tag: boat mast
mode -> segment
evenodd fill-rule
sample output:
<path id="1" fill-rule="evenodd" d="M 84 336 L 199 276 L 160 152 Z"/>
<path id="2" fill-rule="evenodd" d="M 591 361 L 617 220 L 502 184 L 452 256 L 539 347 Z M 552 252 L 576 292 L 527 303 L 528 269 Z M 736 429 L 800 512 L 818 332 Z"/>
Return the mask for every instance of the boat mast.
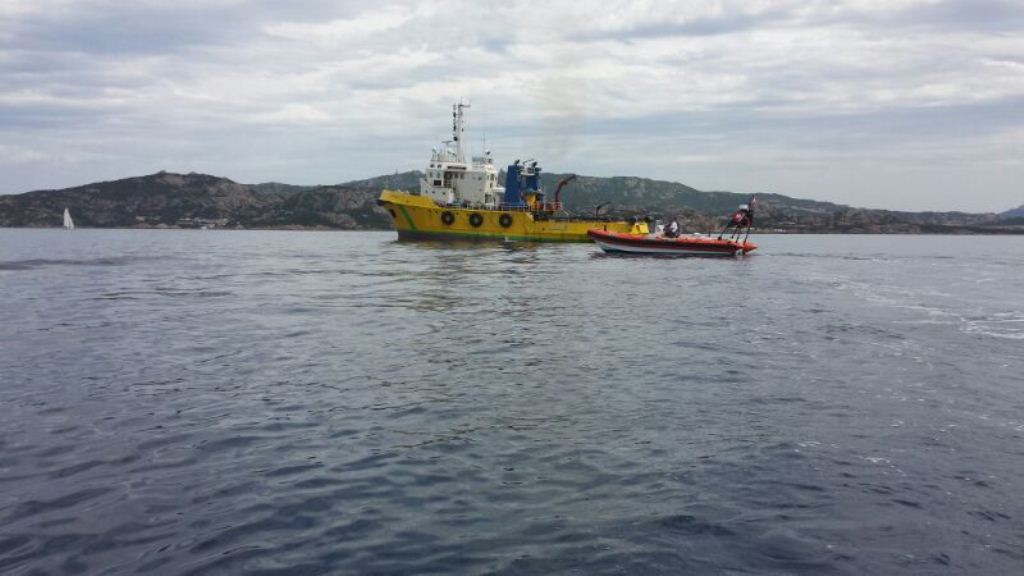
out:
<path id="1" fill-rule="evenodd" d="M 456 144 L 456 162 L 465 163 L 465 157 L 463 148 L 462 135 L 464 131 L 463 116 L 463 109 L 471 106 L 468 104 L 463 104 L 461 101 L 453 105 L 453 139 Z"/>

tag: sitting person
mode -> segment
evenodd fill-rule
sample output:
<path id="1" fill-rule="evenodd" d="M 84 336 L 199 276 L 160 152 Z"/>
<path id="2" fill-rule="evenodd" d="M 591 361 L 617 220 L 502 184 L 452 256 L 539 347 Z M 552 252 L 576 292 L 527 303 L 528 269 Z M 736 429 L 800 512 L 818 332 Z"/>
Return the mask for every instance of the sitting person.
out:
<path id="1" fill-rule="evenodd" d="M 678 222 L 673 218 L 671 222 L 664 232 L 664 236 L 667 238 L 676 238 L 680 235 Z"/>

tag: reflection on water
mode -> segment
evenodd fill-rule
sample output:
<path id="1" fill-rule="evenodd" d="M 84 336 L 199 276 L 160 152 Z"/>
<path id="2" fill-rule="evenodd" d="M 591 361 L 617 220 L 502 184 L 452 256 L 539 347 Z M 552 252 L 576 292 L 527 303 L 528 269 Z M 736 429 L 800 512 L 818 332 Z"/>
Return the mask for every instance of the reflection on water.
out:
<path id="1" fill-rule="evenodd" d="M 19 573 L 588 573 L 1018 573 L 1024 562 L 1021 464 L 1024 392 L 1020 387 L 1024 245 L 1018 238 L 870 237 L 761 237 L 759 253 L 737 260 L 608 258 L 589 245 L 397 243 L 389 233 L 0 230 L 0 450 L 0 572 Z"/>

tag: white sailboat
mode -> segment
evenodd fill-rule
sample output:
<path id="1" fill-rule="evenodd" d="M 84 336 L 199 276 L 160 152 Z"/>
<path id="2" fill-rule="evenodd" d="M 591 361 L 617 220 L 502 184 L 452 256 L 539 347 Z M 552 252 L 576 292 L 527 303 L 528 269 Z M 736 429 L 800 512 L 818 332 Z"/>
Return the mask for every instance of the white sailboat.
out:
<path id="1" fill-rule="evenodd" d="M 75 226 L 69 211 L 66 207 L 63 214 L 63 225 L 64 229 L 69 230 L 74 230 Z"/>

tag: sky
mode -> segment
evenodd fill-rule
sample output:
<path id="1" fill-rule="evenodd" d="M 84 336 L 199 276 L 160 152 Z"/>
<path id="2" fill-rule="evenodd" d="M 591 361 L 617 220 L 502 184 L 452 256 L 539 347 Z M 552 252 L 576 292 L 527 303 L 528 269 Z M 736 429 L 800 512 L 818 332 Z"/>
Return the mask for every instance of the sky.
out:
<path id="1" fill-rule="evenodd" d="M 327 184 L 426 167 L 431 148 L 450 135 L 452 102 L 467 101 L 466 141 L 475 153 L 488 148 L 501 165 L 519 158 L 537 158 L 547 171 L 603 176 L 640 176 L 681 182 L 703 190 L 776 193 L 866 207 L 914 210 L 1000 211 L 1024 204 L 1024 0 L 872 0 L 546 1 L 181 0 L 0 0 L 0 195 L 167 171 L 208 173 L 247 183 Z"/>

